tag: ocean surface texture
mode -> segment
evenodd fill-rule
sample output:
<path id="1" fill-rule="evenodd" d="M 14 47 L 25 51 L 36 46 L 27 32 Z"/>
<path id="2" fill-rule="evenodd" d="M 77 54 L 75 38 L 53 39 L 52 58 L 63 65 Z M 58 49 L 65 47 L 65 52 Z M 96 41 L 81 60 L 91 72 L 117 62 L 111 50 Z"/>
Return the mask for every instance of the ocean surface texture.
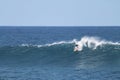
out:
<path id="1" fill-rule="evenodd" d="M 120 80 L 120 28 L 118 27 L 66 27 L 1 27 L 0 30 L 0 80 Z M 79 50 L 75 52 L 74 53 L 74 49 L 76 44 L 80 46 L 81 46 Z"/>

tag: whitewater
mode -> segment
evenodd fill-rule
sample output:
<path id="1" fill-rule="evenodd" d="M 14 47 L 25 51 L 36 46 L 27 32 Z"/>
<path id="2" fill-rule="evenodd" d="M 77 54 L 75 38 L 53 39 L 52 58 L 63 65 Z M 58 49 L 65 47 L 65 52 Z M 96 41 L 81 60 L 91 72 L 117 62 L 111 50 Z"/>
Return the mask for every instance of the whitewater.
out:
<path id="1" fill-rule="evenodd" d="M 104 40 L 106 39 L 102 39 L 99 37 L 95 37 L 91 36 L 93 37 L 87 36 L 85 36 L 80 39 L 81 40 L 74 39 L 70 41 L 63 41 L 55 42 L 48 44 L 40 45 L 26 44 L 22 44 L 19 46 L 33 47 L 39 47 L 37 48 L 44 47 L 48 47 L 57 45 L 70 44 L 78 45 L 74 47 L 74 51 L 82 51 L 84 47 L 85 47 L 89 48 L 93 50 L 97 49 L 97 47 L 102 47 L 106 45 L 113 45 L 120 46 L 120 43 L 119 42 L 115 42 Z"/>

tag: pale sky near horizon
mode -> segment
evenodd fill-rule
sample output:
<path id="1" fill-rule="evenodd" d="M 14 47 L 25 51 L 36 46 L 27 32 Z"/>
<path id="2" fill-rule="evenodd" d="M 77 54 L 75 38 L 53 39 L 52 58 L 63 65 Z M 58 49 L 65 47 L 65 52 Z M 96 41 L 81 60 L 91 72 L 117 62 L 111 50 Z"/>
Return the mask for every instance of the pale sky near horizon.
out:
<path id="1" fill-rule="evenodd" d="M 0 0 L 0 26 L 120 26 L 120 0 Z"/>

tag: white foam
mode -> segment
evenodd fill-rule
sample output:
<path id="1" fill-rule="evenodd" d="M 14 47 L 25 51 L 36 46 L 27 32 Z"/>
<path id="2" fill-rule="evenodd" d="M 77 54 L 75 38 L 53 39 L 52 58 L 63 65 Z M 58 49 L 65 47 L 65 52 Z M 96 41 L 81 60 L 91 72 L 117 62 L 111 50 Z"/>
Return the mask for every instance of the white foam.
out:
<path id="1" fill-rule="evenodd" d="M 22 44 L 21 46 L 22 46 L 31 47 L 29 46 L 38 47 L 44 47 L 49 46 L 47 47 L 51 46 L 63 44 L 68 44 L 75 43 L 76 40 L 74 39 L 71 41 L 63 41 L 55 42 L 47 44 L 39 45 L 26 44 Z"/>
<path id="2" fill-rule="evenodd" d="M 72 44 L 79 45 L 74 47 L 74 51 L 82 51 L 84 47 L 87 47 L 94 50 L 95 49 L 99 46 L 102 46 L 106 44 L 115 45 L 120 45 L 120 43 L 118 42 L 106 41 L 108 40 L 101 39 L 98 37 L 93 37 L 85 36 L 80 39 L 81 40 L 74 39 L 70 41 L 62 41 L 50 43 L 41 45 L 25 44 L 23 44 L 19 46 L 33 47 L 38 47 L 38 48 L 42 47 L 46 47 L 49 46 L 47 47 L 51 46 L 63 44 Z"/>
<path id="3" fill-rule="evenodd" d="M 74 51 L 82 51 L 84 47 L 86 47 L 90 48 L 94 50 L 95 49 L 99 46 L 106 45 L 104 44 L 116 45 L 120 45 L 120 43 L 118 42 L 107 41 L 99 38 L 100 37 L 93 37 L 86 36 L 82 37 L 80 41 L 75 41 L 75 44 L 79 46 L 75 46 Z"/>

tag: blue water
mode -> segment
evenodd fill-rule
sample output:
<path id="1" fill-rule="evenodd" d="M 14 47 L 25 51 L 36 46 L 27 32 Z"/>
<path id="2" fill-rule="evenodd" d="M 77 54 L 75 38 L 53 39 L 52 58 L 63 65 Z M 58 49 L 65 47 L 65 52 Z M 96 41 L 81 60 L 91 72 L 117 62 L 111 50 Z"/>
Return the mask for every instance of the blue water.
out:
<path id="1" fill-rule="evenodd" d="M 112 26 L 114 27 L 0 27 L 0 80 L 120 80 L 120 44 L 119 46 L 120 38 L 120 27 L 116 27 Z M 83 51 L 74 52 L 73 50 L 76 44 L 72 43 L 66 43 L 75 39 L 80 40 L 80 39 L 85 36 L 92 36 L 92 37 L 96 36 L 107 41 L 109 41 L 119 44 L 117 45 L 112 45 L 108 44 L 93 50 L 85 47 Z M 65 43 L 63 43 L 57 44 L 61 41 L 65 41 Z"/>

